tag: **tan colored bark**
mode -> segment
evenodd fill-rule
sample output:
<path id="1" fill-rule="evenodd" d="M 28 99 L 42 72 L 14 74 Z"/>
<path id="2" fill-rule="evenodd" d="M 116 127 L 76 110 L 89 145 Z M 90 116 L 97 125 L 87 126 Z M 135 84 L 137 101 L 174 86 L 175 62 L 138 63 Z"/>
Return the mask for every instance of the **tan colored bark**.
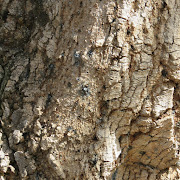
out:
<path id="1" fill-rule="evenodd" d="M 92 179 L 133 180 L 180 179 L 179 159 L 180 99 L 179 85 L 180 79 L 180 0 L 157 0 L 145 1 L 141 0 L 117 1 L 100 0 L 68 1 L 48 0 L 44 1 L 20 0 L 0 0 L 0 49 L 1 53 L 0 72 L 1 125 L 0 130 L 0 179 L 56 179 L 79 180 Z"/>

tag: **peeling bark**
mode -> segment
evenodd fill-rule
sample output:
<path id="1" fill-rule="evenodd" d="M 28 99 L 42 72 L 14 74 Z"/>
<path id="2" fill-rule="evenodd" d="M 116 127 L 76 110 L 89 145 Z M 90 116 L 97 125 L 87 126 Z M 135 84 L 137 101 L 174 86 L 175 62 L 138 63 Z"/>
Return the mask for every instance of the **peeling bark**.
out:
<path id="1" fill-rule="evenodd" d="M 93 0 L 75 1 L 40 0 L 36 1 L 28 0 L 0 0 L 0 94 L 0 179 L 65 179 L 69 180 L 76 179 L 104 179 L 133 180 L 180 179 L 179 159 L 180 113 L 180 0 L 144 1 L 140 0 L 104 1 Z"/>

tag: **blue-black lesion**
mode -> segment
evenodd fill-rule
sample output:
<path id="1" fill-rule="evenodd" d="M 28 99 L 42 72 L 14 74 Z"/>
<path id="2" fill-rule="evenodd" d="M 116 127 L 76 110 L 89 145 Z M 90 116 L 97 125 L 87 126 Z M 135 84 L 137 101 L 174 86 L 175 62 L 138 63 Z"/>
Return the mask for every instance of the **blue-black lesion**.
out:
<path id="1" fill-rule="evenodd" d="M 80 91 L 79 89 L 79 94 L 82 96 L 89 96 L 91 94 L 90 91 L 89 86 L 87 85 L 82 85 Z"/>
<path id="2" fill-rule="evenodd" d="M 74 59 L 74 65 L 77 66 L 82 66 L 83 64 L 82 58 L 80 53 L 76 51 L 75 50 L 73 55 Z"/>

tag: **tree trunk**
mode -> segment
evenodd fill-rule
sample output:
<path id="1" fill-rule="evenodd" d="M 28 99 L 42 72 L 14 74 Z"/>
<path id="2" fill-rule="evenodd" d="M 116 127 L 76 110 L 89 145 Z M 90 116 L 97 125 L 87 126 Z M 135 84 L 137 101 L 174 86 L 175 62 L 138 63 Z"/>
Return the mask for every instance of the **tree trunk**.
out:
<path id="1" fill-rule="evenodd" d="M 167 179 L 176 180 L 180 179 L 179 143 L 180 129 L 180 0 L 154 0 L 150 1 L 136 0 L 76 0 L 72 1 L 62 0 L 0 0 L 0 98 L 0 180 L 7 179 L 58 180 L 62 179 L 71 180 L 146 180 Z"/>

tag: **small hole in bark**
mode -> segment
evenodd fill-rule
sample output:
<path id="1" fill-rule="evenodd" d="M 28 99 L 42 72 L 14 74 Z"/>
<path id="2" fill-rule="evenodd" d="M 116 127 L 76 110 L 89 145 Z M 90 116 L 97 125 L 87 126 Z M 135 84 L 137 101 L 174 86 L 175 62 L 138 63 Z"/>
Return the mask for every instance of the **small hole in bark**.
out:
<path id="1" fill-rule="evenodd" d="M 131 45 L 131 48 L 134 52 L 135 49 L 133 45 Z"/>
<path id="2" fill-rule="evenodd" d="M 103 84 L 103 89 L 106 90 L 106 86 L 104 85 Z"/>
<path id="3" fill-rule="evenodd" d="M 9 13 L 9 11 L 7 10 L 3 13 L 2 17 L 3 21 L 6 21 L 7 17 Z"/>
<path id="4" fill-rule="evenodd" d="M 162 7 L 163 9 L 167 7 L 167 4 L 164 0 L 162 3 Z"/>
<path id="5" fill-rule="evenodd" d="M 128 149 L 128 151 L 132 149 L 132 146 L 129 146 Z"/>
<path id="6" fill-rule="evenodd" d="M 91 160 L 89 162 L 94 166 L 97 164 L 98 158 L 96 153 Z"/>
<path id="7" fill-rule="evenodd" d="M 114 10 L 117 10 L 117 7 L 115 5 Z"/>
<path id="8" fill-rule="evenodd" d="M 29 132 L 28 134 L 27 132 L 23 134 L 24 139 L 28 139 L 29 137 Z"/>
<path id="9" fill-rule="evenodd" d="M 72 85 L 69 81 L 68 84 L 67 84 L 70 89 L 72 86 Z"/>
<path id="10" fill-rule="evenodd" d="M 162 76 L 166 77 L 168 74 L 168 73 L 164 68 L 161 72 Z"/>
<path id="11" fill-rule="evenodd" d="M 82 0 L 80 3 L 80 8 L 82 8 L 83 4 Z"/>
<path id="12" fill-rule="evenodd" d="M 127 35 L 130 35 L 131 33 L 130 29 L 127 29 Z"/>
<path id="13" fill-rule="evenodd" d="M 89 57 L 92 57 L 93 53 L 93 49 L 90 49 L 87 54 L 88 54 Z"/>
<path id="14" fill-rule="evenodd" d="M 95 141 L 98 141 L 98 139 L 96 135 L 93 137 L 94 142 Z"/>
<path id="15" fill-rule="evenodd" d="M 147 152 L 143 151 L 138 152 L 142 155 L 147 154 L 145 153 Z"/>

